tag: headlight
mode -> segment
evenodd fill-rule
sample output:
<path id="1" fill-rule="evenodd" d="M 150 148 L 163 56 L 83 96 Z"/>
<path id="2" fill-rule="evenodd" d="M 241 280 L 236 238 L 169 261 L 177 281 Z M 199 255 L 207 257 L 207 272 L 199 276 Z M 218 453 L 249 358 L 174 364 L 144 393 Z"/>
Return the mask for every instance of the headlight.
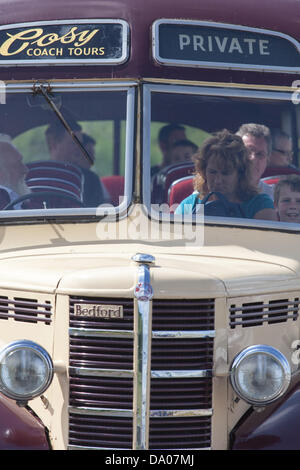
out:
<path id="1" fill-rule="evenodd" d="M 25 402 L 35 397 L 41 395 L 47 389 L 51 382 L 53 377 L 53 366 L 52 361 L 48 353 L 39 345 L 30 341 L 23 340 L 11 343 L 0 351 L 0 391 L 5 395 L 20 402 Z"/>
<path id="2" fill-rule="evenodd" d="M 231 371 L 231 383 L 236 393 L 248 403 L 260 406 L 270 403 L 279 398 L 288 388 L 291 378 L 291 372 L 289 364 L 284 355 L 274 348 L 266 345 L 256 345 L 247 348 L 237 355 L 232 364 Z"/>

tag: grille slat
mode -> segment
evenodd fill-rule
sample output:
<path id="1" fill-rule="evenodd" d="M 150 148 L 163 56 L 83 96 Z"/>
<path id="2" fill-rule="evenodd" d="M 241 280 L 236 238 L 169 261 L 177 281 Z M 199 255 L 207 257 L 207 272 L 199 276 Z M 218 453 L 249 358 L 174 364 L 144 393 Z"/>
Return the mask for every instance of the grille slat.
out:
<path id="1" fill-rule="evenodd" d="M 133 365 L 133 340 L 124 338 L 83 338 L 70 336 L 70 366 L 77 367 L 105 368 L 128 369 L 132 369 Z"/>
<path id="2" fill-rule="evenodd" d="M 176 418 L 166 419 L 160 418 L 150 419 L 150 426 L 151 432 L 150 437 L 149 448 L 153 450 L 161 448 L 173 449 L 209 447 L 211 442 L 211 421 L 207 418 L 198 417 L 196 418 Z"/>
<path id="3" fill-rule="evenodd" d="M 74 410 L 69 412 L 69 446 L 95 448 L 132 449 L 133 418 L 121 417 L 121 412 L 128 413 L 133 409 L 133 381 L 131 377 L 98 376 L 92 375 L 98 369 L 132 370 L 134 338 L 129 335 L 133 327 L 133 301 L 126 299 L 87 298 L 70 297 L 70 406 Z M 153 299 L 153 336 L 151 346 L 151 369 L 158 372 L 151 377 L 150 392 L 150 415 L 156 416 L 150 419 L 150 448 L 173 449 L 206 448 L 210 446 L 212 393 L 212 380 L 209 372 L 212 368 L 213 360 L 214 328 L 214 299 L 188 300 L 161 300 Z M 108 305 L 123 306 L 123 319 L 92 318 L 78 317 L 74 312 L 74 304 L 91 305 Z M 92 333 L 80 335 L 80 330 L 83 328 Z M 81 376 L 78 368 L 85 368 L 85 373 Z M 118 337 L 108 336 L 114 332 L 118 333 Z M 121 337 L 126 330 L 129 336 Z M 170 376 L 167 371 L 173 372 L 174 377 Z M 106 336 L 107 329 L 113 331 Z M 178 413 L 188 417 L 177 417 Z M 193 376 L 186 376 L 190 370 Z M 83 408 L 90 408 L 89 414 Z M 164 378 L 159 378 L 159 374 L 163 374 Z M 178 371 L 186 374 L 181 376 Z M 205 412 L 206 416 L 200 416 Z"/>
<path id="4" fill-rule="evenodd" d="M 156 370 L 201 369 L 208 369 L 212 367 L 213 339 L 208 338 L 204 338 L 184 340 L 179 338 L 180 339 L 152 339 L 152 362 L 151 366 L 152 370 Z"/>
<path id="5" fill-rule="evenodd" d="M 132 418 L 98 417 L 92 417 L 88 415 L 75 415 L 71 413 L 69 419 L 69 444 L 90 447 L 88 446 L 103 447 L 107 447 L 112 449 L 119 448 L 131 449 L 132 445 Z"/>

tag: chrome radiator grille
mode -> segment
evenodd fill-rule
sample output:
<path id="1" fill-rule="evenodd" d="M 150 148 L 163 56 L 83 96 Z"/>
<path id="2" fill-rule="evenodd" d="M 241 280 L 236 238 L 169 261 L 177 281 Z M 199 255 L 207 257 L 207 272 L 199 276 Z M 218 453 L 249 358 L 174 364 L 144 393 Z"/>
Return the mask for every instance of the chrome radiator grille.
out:
<path id="1" fill-rule="evenodd" d="M 69 448 L 122 449 L 132 449 L 133 444 L 134 354 L 134 301 L 129 299 L 114 299 L 70 297 L 70 337 L 69 444 Z M 179 301 L 153 299 L 151 359 L 149 440 L 149 449 L 198 449 L 211 447 L 212 381 L 211 375 L 213 356 L 214 300 L 208 299 Z M 124 307 L 123 319 L 84 318 L 74 315 L 74 304 L 120 305 Z M 175 337 L 164 337 L 173 332 Z"/>

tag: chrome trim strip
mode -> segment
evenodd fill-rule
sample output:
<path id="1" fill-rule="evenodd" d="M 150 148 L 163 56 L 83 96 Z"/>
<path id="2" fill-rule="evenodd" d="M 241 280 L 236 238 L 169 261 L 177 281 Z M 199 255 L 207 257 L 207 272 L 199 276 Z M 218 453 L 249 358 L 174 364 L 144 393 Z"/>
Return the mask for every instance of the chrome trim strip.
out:
<path id="1" fill-rule="evenodd" d="M 131 338 L 135 337 L 133 331 L 127 330 L 108 330 L 97 329 L 75 328 L 71 328 L 73 327 L 69 328 L 69 335 L 75 336 L 94 337 L 104 337 L 108 336 L 110 337 L 127 338 Z"/>
<path id="2" fill-rule="evenodd" d="M 171 338 L 169 339 L 178 338 L 214 338 L 215 336 L 215 331 L 213 330 L 206 330 L 208 331 L 198 330 L 190 330 L 192 331 L 186 330 L 188 331 L 153 331 L 152 334 L 152 338 L 165 338 L 163 339 Z"/>
<path id="3" fill-rule="evenodd" d="M 102 80 L 89 81 L 87 80 L 75 80 L 71 82 L 65 82 L 58 80 L 51 80 L 51 88 L 55 88 L 55 92 L 70 91 L 97 91 L 100 87 L 102 91 L 104 90 L 111 90 L 112 88 L 116 91 L 124 91 L 128 89 L 128 87 L 133 87 L 137 86 L 137 81 L 129 80 L 121 80 L 114 82 L 109 82 Z M 6 92 L 17 92 L 32 91 L 33 82 L 19 82 L 17 83 L 6 83 Z"/>
<path id="4" fill-rule="evenodd" d="M 81 446 L 69 445 L 67 449 L 68 450 L 91 450 L 89 451 L 93 450 L 97 451 L 102 450 L 116 451 L 117 450 L 128 451 L 132 449 L 124 448 L 120 448 L 112 447 L 114 448 L 102 447 L 93 447 L 85 446 L 87 447 Z M 199 449 L 194 449 L 197 450 Z M 209 450 L 208 448 L 207 450 Z"/>
<path id="5" fill-rule="evenodd" d="M 115 409 L 111 409 L 86 407 L 77 407 L 69 406 L 69 413 L 71 413 L 81 415 L 103 416 L 108 416 L 125 417 L 132 418 L 133 414 L 132 410 Z"/>
<path id="6" fill-rule="evenodd" d="M 131 259 L 140 264 L 138 270 L 138 281 L 134 293 L 137 305 L 137 319 L 135 323 L 135 329 L 137 334 L 135 346 L 135 365 L 137 363 L 135 370 L 134 393 L 134 412 L 133 435 L 133 449 L 140 450 L 148 449 L 149 445 L 149 433 L 150 383 L 151 372 L 150 368 L 151 364 L 151 336 L 152 322 L 150 301 L 153 295 L 153 290 L 150 281 L 150 274 L 149 265 L 154 262 L 154 256 L 143 254 L 137 254 Z"/>
<path id="7" fill-rule="evenodd" d="M 70 366 L 69 368 L 69 372 L 79 376 L 88 376 L 109 377 L 120 377 L 129 378 L 133 377 L 133 370 L 107 369 L 85 368 L 78 367 L 74 367 Z"/>
<path id="8" fill-rule="evenodd" d="M 169 370 L 156 371 L 152 370 L 151 373 L 151 378 L 158 378 L 162 379 L 163 378 L 167 379 L 180 378 L 193 378 L 197 377 L 199 378 L 212 377 L 212 370 L 188 370 L 184 371 L 180 370 L 167 371 Z"/>
<path id="9" fill-rule="evenodd" d="M 150 413 L 150 417 L 153 418 L 169 418 L 176 417 L 174 418 L 183 417 L 189 417 L 204 416 L 202 417 L 208 416 L 206 417 L 212 416 L 214 410 L 210 409 L 204 409 L 192 410 L 186 409 L 188 410 L 152 410 Z"/>
<path id="10" fill-rule="evenodd" d="M 93 447 L 85 446 L 87 447 L 81 446 L 69 445 L 67 449 L 68 450 L 107 450 L 112 451 L 121 450 L 128 451 L 132 449 L 124 448 L 119 448 L 113 447 L 115 448 L 101 447 Z M 200 451 L 205 451 L 213 449 L 210 447 L 204 447 L 202 448 L 176 448 L 176 452 L 178 450 L 182 450 L 187 451 L 185 450 Z M 174 451 L 174 449 L 167 449 L 163 448 L 158 450 L 162 451 L 167 450 L 170 452 Z"/>

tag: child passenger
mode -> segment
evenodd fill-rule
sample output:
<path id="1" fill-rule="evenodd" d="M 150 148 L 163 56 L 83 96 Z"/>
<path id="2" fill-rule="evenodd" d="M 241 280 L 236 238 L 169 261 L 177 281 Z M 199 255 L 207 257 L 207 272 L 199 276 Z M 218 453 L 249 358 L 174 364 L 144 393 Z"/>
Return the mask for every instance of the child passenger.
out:
<path id="1" fill-rule="evenodd" d="M 274 203 L 277 210 L 279 220 L 283 222 L 287 222 L 300 223 L 300 175 L 293 174 L 282 178 L 275 186 L 274 199 Z"/>

